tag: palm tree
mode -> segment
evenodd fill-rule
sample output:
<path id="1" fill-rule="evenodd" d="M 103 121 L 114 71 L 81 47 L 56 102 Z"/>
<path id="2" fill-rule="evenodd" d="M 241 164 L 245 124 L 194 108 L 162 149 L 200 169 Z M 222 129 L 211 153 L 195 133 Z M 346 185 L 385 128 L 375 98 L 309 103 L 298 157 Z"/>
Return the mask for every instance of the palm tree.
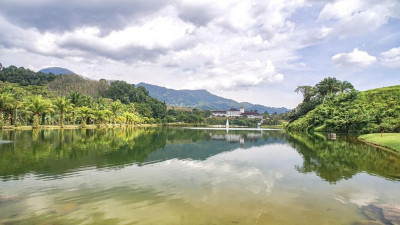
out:
<path id="1" fill-rule="evenodd" d="M 93 110 L 87 107 L 88 106 L 84 106 L 80 108 L 79 111 L 78 111 L 82 119 L 82 122 L 81 127 L 84 128 L 86 127 L 87 119 L 93 116 Z"/>
<path id="2" fill-rule="evenodd" d="M 77 107 L 78 107 L 82 106 L 83 100 L 83 95 L 80 93 L 76 91 L 72 92 L 71 92 L 69 96 L 70 101 L 73 105 L 71 106 L 73 107 L 72 114 L 72 121 L 73 125 L 75 125 L 76 119 Z"/>
<path id="3" fill-rule="evenodd" d="M 317 90 L 316 88 L 309 86 L 298 86 L 296 90 L 294 91 L 297 93 L 302 93 L 303 97 L 303 102 L 308 102 L 311 98 L 312 97 L 316 94 Z"/>
<path id="4" fill-rule="evenodd" d="M 118 100 L 114 102 L 111 105 L 111 110 L 113 117 L 113 125 L 115 125 L 117 113 L 119 112 L 122 107 L 122 103 Z"/>
<path id="5" fill-rule="evenodd" d="M 12 107 L 13 105 L 14 99 L 11 93 L 7 92 L 4 92 L 0 94 L 0 127 L 1 129 L 4 124 L 4 122 L 3 111 L 8 109 Z"/>
<path id="6" fill-rule="evenodd" d="M 340 81 L 339 81 L 335 78 L 327 77 L 329 78 L 326 78 L 317 84 L 316 87 L 318 91 L 322 96 L 326 96 L 326 95 L 335 93 L 339 91 L 340 91 Z"/>
<path id="7" fill-rule="evenodd" d="M 26 103 L 26 107 L 28 111 L 31 111 L 34 116 L 33 119 L 33 128 L 38 128 L 40 123 L 39 120 L 39 116 L 43 113 L 49 113 L 54 111 L 53 108 L 54 107 L 49 99 L 45 99 L 40 95 L 37 95 L 29 97 Z"/>
<path id="8" fill-rule="evenodd" d="M 97 110 L 94 112 L 94 116 L 96 120 L 97 126 L 100 127 L 102 123 L 107 120 L 112 113 L 108 110 Z"/>
<path id="9" fill-rule="evenodd" d="M 354 87 L 350 82 L 344 81 L 342 82 L 340 82 L 339 85 L 340 91 L 342 95 L 345 92 L 350 91 L 354 89 Z"/>
<path id="10" fill-rule="evenodd" d="M 60 119 L 59 123 L 61 128 L 65 127 L 64 126 L 64 115 L 68 110 L 72 109 L 72 107 L 71 100 L 65 98 L 65 96 L 61 97 L 58 97 L 54 100 L 54 104 L 59 111 L 60 113 Z"/>

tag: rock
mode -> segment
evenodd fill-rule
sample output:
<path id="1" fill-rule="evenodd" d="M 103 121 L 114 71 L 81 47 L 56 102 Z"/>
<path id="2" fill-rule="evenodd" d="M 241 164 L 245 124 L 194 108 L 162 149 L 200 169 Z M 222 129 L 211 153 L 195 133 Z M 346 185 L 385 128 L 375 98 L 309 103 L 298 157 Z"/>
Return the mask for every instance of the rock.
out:
<path id="1" fill-rule="evenodd" d="M 383 217 L 383 214 L 381 209 L 380 208 L 373 205 L 369 205 L 361 208 L 362 213 L 365 217 L 371 221 L 382 221 Z"/>
<path id="2" fill-rule="evenodd" d="M 363 214 L 371 221 L 378 221 L 382 223 L 383 224 L 396 225 L 400 225 L 400 207 L 398 207 L 390 205 L 369 205 L 361 209 Z"/>
<path id="3" fill-rule="evenodd" d="M 384 219 L 396 225 L 400 225 L 400 207 L 393 206 L 389 205 L 377 205 L 377 207 L 381 208 L 383 215 Z"/>

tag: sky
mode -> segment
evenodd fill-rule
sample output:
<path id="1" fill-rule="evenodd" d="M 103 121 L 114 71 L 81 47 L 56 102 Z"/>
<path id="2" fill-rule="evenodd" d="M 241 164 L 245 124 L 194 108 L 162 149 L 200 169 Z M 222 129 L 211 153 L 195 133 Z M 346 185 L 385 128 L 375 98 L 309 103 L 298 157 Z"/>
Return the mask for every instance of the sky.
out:
<path id="1" fill-rule="evenodd" d="M 0 15 L 0 62 L 5 66 L 13 65 L 37 70 L 54 66 L 68 68 L 76 73 L 92 79 L 124 80 L 135 84 L 143 82 L 176 89 L 204 89 L 223 97 L 269 106 L 293 108 L 302 101 L 301 95 L 293 91 L 300 85 L 314 85 L 327 76 L 351 82 L 359 91 L 380 87 L 400 84 L 400 0 L 199 0 L 67 0 L 1 0 Z"/>

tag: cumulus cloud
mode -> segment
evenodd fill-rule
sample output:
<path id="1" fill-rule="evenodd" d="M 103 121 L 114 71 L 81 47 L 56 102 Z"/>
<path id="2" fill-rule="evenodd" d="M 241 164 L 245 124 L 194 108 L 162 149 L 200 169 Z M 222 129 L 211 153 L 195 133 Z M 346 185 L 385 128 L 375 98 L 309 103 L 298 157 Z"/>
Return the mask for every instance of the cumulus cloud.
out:
<path id="1" fill-rule="evenodd" d="M 262 83 L 270 83 L 279 82 L 284 79 L 284 75 L 277 72 L 271 60 L 264 61 L 256 60 L 255 61 L 235 62 L 227 64 L 218 64 L 210 68 L 205 67 L 200 69 L 199 71 L 187 71 L 187 81 L 186 88 L 193 89 L 204 88 L 214 90 L 227 89 L 244 88 L 258 85 Z"/>
<path id="2" fill-rule="evenodd" d="M 393 48 L 387 51 L 381 53 L 380 62 L 382 65 L 395 68 L 400 68 L 400 47 L 396 47 L 398 48 Z"/>
<path id="3" fill-rule="evenodd" d="M 386 25 L 391 18 L 400 18 L 400 2 L 396 0 L 332 0 L 328 1 L 316 0 L 285 0 L 279 1 L 267 0 L 146 0 L 118 0 L 90 1 L 72 0 L 67 1 L 55 0 L 3 0 L 0 9 L 0 58 L 3 62 L 21 63 L 20 66 L 32 65 L 37 68 L 45 67 L 49 61 L 56 62 L 77 72 L 110 79 L 122 79 L 132 82 L 147 82 L 174 88 L 204 88 L 216 90 L 246 90 L 250 87 L 279 82 L 291 75 L 292 71 L 307 70 L 308 62 L 303 63 L 301 50 L 337 38 L 346 38 L 350 36 L 361 36 Z M 374 62 L 370 57 L 361 62 L 349 60 L 355 57 L 351 54 L 338 56 L 334 65 L 363 67 Z M 382 54 L 380 60 L 382 65 L 396 67 L 396 58 Z M 30 63 L 27 55 L 35 57 L 36 64 Z M 305 17 L 298 12 L 312 12 Z M 21 59 L 27 60 L 28 64 L 22 64 Z M 13 52 L 6 56 L 4 52 Z M 284 87 L 292 89 L 296 87 Z"/>
<path id="4" fill-rule="evenodd" d="M 22 0 L 3 0 L 0 9 L 0 14 L 7 18 L 18 26 L 29 29 L 33 28 L 37 29 L 41 32 L 53 32 L 62 33 L 66 31 L 74 30 L 83 26 L 98 27 L 103 31 L 108 32 L 114 30 L 118 30 L 123 28 L 134 20 L 158 11 L 173 2 L 168 0 L 105 0 L 100 2 L 96 1 L 87 1 L 75 0 L 63 1 L 41 0 L 30 0 L 29 2 Z"/>
<path id="5" fill-rule="evenodd" d="M 337 54 L 332 57 L 332 61 L 334 65 L 343 69 L 358 70 L 369 66 L 377 62 L 377 58 L 374 56 L 369 55 L 367 52 L 358 50 L 356 47 L 353 51 L 354 52 L 346 53 L 341 53 Z"/>
<path id="6" fill-rule="evenodd" d="M 373 31 L 387 23 L 390 18 L 400 18 L 400 13 L 394 9 L 400 9 L 400 2 L 396 0 L 384 0 L 380 1 L 370 0 L 339 0 L 325 5 L 319 15 L 319 20 L 323 22 L 328 22 L 332 23 L 332 31 L 330 36 L 344 38 L 357 35 L 364 34 L 368 32 Z"/>

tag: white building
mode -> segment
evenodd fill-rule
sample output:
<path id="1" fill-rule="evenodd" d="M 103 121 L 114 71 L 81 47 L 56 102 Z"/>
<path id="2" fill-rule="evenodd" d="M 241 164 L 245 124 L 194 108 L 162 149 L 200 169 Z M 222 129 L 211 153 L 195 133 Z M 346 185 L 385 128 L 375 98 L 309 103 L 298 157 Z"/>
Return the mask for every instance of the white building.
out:
<path id="1" fill-rule="evenodd" d="M 262 115 L 255 111 L 256 112 L 250 111 L 245 111 L 243 106 L 241 106 L 239 110 L 235 108 L 231 108 L 230 110 L 223 111 L 219 110 L 215 111 L 211 111 L 213 117 L 244 117 L 252 119 L 262 119 Z"/>

